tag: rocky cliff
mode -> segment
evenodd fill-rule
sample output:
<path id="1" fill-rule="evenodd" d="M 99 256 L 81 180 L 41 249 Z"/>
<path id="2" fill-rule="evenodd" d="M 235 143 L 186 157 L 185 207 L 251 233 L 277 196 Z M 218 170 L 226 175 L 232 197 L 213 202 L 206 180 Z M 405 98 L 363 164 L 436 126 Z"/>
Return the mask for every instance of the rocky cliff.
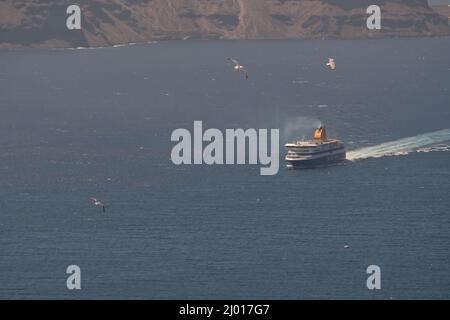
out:
<path id="1" fill-rule="evenodd" d="M 133 42 L 137 43 L 165 39 L 266 39 L 303 38 L 357 38 L 411 36 L 431 36 L 450 35 L 450 30 L 447 19 L 430 8 L 426 0 L 88 0 L 0 0 L 0 48 L 29 47 L 60 47 L 103 46 Z M 372 4 L 379 4 L 382 9 L 382 31 L 369 31 L 366 27 L 366 8 Z M 78 4 L 82 11 L 82 30 L 69 31 L 66 27 L 66 8 L 71 4 Z"/>

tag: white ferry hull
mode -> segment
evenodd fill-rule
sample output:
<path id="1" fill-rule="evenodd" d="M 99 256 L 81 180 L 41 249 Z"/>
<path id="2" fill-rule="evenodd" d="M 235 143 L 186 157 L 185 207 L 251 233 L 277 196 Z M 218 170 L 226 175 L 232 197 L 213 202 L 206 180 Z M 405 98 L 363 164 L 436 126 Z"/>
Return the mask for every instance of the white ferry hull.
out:
<path id="1" fill-rule="evenodd" d="M 346 160 L 346 150 L 342 150 L 338 152 L 331 152 L 308 158 L 298 159 L 294 158 L 286 157 L 287 167 L 292 168 L 297 168 L 302 169 L 320 167 L 328 165 L 342 162 Z"/>

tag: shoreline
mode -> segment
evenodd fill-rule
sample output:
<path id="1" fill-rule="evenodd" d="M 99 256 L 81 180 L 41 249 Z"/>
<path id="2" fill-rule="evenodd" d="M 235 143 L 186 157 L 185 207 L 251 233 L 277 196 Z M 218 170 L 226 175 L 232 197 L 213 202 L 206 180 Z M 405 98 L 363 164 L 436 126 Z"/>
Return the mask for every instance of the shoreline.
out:
<path id="1" fill-rule="evenodd" d="M 144 46 L 153 44 L 175 42 L 188 42 L 192 43 L 199 42 L 251 42 L 270 41 L 274 42 L 293 41 L 369 41 L 392 40 L 403 40 L 426 39 L 450 39 L 450 33 L 449 35 L 423 36 L 405 36 L 379 37 L 369 37 L 347 38 L 330 38 L 330 37 L 322 39 L 316 37 L 310 38 L 282 38 L 246 39 L 196 39 L 192 38 L 188 39 L 167 39 L 153 40 L 146 42 L 134 42 L 110 45 L 108 46 L 74 47 L 28 47 L 24 46 L 12 47 L 3 47 L 0 43 L 0 53 L 5 52 L 31 52 L 54 51 L 66 51 L 89 50 L 110 49 L 114 49 L 138 46 Z"/>

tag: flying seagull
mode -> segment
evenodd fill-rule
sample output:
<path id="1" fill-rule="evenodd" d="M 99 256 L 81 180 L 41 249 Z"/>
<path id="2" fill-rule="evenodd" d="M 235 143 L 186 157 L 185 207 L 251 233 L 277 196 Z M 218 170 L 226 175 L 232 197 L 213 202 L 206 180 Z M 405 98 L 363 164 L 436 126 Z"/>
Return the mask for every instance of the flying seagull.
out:
<path id="1" fill-rule="evenodd" d="M 106 207 L 105 206 L 102 202 L 95 198 L 91 198 L 92 202 L 93 201 L 95 206 L 98 207 L 102 207 L 102 211 L 104 212 L 106 211 Z"/>
<path id="2" fill-rule="evenodd" d="M 237 72 L 243 72 L 245 74 L 245 78 L 247 79 L 249 78 L 248 73 L 244 66 L 239 63 L 240 62 L 235 59 L 231 58 L 227 58 L 227 61 L 234 63 L 234 70 Z"/>
<path id="3" fill-rule="evenodd" d="M 333 58 L 329 58 L 328 62 L 329 63 L 325 64 L 331 68 L 331 70 L 335 70 L 336 68 L 336 63 L 334 59 Z"/>

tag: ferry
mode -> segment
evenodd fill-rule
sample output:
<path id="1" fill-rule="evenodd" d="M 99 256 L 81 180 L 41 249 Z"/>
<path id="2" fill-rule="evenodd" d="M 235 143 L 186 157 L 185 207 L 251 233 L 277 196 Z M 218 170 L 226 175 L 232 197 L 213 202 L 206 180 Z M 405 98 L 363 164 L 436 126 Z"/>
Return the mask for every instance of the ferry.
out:
<path id="1" fill-rule="evenodd" d="M 325 127 L 321 126 L 315 130 L 313 140 L 304 140 L 286 144 L 285 147 L 288 151 L 285 159 L 287 163 L 287 168 L 312 168 L 336 163 L 344 161 L 346 158 L 346 150 L 344 145 L 340 140 L 334 139 L 328 139 Z"/>

